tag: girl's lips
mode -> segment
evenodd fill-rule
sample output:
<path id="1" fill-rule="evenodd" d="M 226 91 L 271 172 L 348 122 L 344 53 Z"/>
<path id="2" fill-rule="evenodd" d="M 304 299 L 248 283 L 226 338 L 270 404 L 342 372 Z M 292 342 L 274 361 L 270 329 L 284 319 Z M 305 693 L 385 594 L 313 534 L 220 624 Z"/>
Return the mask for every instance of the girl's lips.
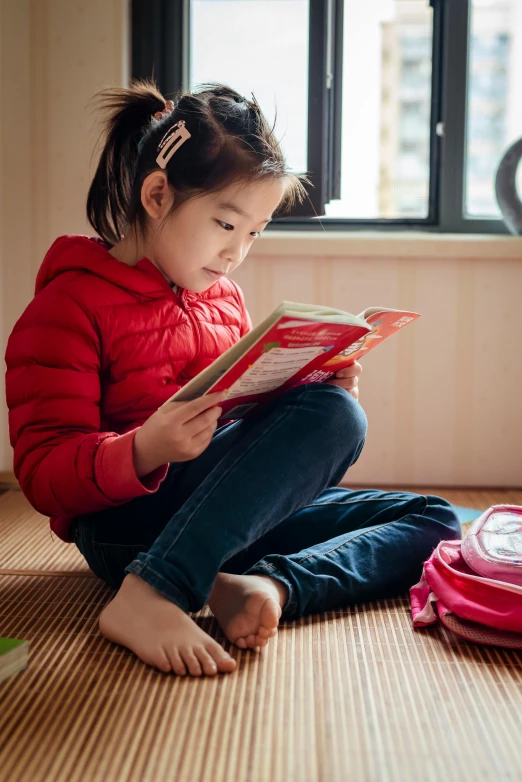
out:
<path id="1" fill-rule="evenodd" d="M 213 278 L 218 278 L 224 276 L 224 273 L 220 272 L 217 272 L 204 268 L 204 272 L 205 271 L 210 274 Z"/>

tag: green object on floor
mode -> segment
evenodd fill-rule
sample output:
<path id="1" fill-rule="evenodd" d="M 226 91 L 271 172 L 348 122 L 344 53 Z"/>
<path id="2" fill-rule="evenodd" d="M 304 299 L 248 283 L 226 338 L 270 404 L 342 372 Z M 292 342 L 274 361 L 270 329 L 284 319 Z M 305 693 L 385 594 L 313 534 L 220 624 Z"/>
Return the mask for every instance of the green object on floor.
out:
<path id="1" fill-rule="evenodd" d="M 9 638 L 0 638 L 0 682 L 26 667 L 28 660 L 28 649 L 29 645 L 27 641 Z"/>

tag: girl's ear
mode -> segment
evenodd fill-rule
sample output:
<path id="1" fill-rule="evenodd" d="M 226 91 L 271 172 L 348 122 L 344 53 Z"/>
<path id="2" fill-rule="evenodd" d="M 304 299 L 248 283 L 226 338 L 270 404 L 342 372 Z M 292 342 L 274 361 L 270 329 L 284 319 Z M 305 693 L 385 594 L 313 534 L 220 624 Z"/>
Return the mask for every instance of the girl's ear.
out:
<path id="1" fill-rule="evenodd" d="M 141 201 L 144 208 L 148 215 L 153 219 L 162 219 L 166 214 L 172 203 L 172 194 L 168 182 L 166 174 L 162 171 L 154 171 L 146 177 L 142 185 L 141 192 Z"/>

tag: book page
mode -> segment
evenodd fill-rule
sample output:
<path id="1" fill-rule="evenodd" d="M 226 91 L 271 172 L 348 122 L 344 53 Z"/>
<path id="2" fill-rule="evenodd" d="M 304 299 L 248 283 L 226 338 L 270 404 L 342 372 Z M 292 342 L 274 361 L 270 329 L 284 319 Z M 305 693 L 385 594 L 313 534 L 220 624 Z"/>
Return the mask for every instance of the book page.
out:
<path id="1" fill-rule="evenodd" d="M 293 348 L 275 347 L 262 355 L 254 362 L 228 390 L 227 399 L 255 393 L 265 393 L 279 387 L 313 359 L 325 351 L 322 347 L 311 347 Z"/>

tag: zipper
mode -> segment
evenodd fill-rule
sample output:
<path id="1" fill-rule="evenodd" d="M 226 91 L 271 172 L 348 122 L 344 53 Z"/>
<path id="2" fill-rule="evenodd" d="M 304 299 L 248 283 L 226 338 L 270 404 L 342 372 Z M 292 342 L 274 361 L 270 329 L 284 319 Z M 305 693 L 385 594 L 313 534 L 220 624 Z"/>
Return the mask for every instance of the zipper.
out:
<path id="1" fill-rule="evenodd" d="M 188 311 L 192 310 L 190 306 L 184 298 L 184 294 L 186 293 L 185 289 L 181 288 L 179 288 L 177 294 L 175 293 L 178 297 L 181 305 L 184 310 Z"/>
<path id="2" fill-rule="evenodd" d="M 183 310 L 187 312 L 187 315 L 191 321 L 193 323 L 198 336 L 198 343 L 196 353 L 196 355 L 199 355 L 202 343 L 202 335 L 199 322 L 196 316 L 192 314 L 192 308 L 185 299 L 184 296 L 186 294 L 186 290 L 182 288 L 179 288 L 177 294 L 174 290 L 174 293 L 177 297 Z"/>

